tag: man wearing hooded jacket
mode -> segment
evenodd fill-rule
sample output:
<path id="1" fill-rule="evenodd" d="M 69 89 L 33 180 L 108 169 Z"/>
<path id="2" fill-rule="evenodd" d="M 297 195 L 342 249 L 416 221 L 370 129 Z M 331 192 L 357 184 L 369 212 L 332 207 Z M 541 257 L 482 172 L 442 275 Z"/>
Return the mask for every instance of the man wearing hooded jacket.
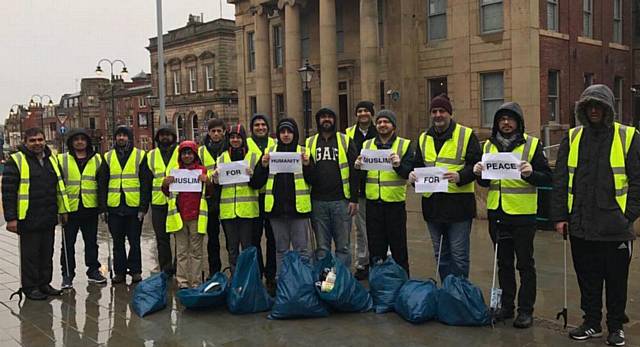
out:
<path id="1" fill-rule="evenodd" d="M 113 149 L 105 153 L 99 176 L 99 183 L 101 196 L 99 200 L 106 209 L 105 217 L 113 240 L 114 268 L 115 275 L 111 283 L 122 283 L 126 280 L 125 275 L 130 274 L 133 284 L 142 280 L 142 272 L 140 239 L 143 219 L 148 209 L 150 193 L 146 190 L 151 186 L 145 181 L 144 168 L 147 164 L 144 150 L 134 147 L 134 138 L 131 129 L 125 126 L 120 126 L 115 130 Z M 129 254 L 126 253 L 125 244 L 125 237 L 129 243 Z"/>
<path id="2" fill-rule="evenodd" d="M 154 139 L 156 143 L 156 147 L 147 153 L 147 164 L 142 171 L 145 176 L 145 183 L 149 185 L 146 189 L 151 195 L 150 197 L 152 217 L 152 223 L 155 235 L 158 255 L 158 263 L 160 270 L 170 275 L 174 273 L 174 261 L 171 249 L 170 234 L 166 232 L 166 223 L 168 210 L 167 205 L 168 201 L 165 195 L 162 191 L 162 182 L 171 169 L 177 168 L 178 164 L 178 152 L 177 137 L 175 129 L 171 125 L 163 124 L 156 132 Z"/>
<path id="3" fill-rule="evenodd" d="M 512 324 L 517 328 L 529 328 L 533 323 L 532 314 L 536 296 L 536 275 L 533 244 L 536 228 L 536 219 L 538 200 L 536 187 L 550 184 L 552 174 L 542 150 L 542 145 L 538 139 L 525 133 L 524 117 L 521 107 L 516 102 L 506 102 L 495 112 L 492 135 L 484 145 L 483 153 L 511 152 L 521 160 L 521 179 L 497 180 L 488 180 L 478 179 L 478 183 L 484 187 L 489 187 L 487 202 L 490 235 L 498 250 L 498 274 L 500 286 L 502 290 L 501 308 L 495 317 L 500 321 L 514 317 L 514 303 L 516 291 L 516 281 L 514 265 L 514 253 L 517 260 L 517 267 L 520 276 L 521 284 L 518 294 L 518 315 Z M 474 173 L 480 178 L 484 165 L 480 162 L 474 165 Z"/>
<path id="4" fill-rule="evenodd" d="M 570 130 L 568 135 L 561 143 L 556 164 L 552 201 L 552 218 L 559 233 L 565 233 L 568 229 L 574 266 L 581 294 L 581 308 L 584 312 L 584 323 L 569 332 L 570 339 L 583 340 L 604 335 L 601 327 L 603 283 L 606 287 L 606 303 L 607 309 L 606 322 L 608 329 L 607 345 L 623 346 L 625 342 L 623 327 L 627 297 L 627 282 L 634 238 L 633 223 L 640 214 L 640 138 L 635 128 L 615 122 L 614 94 L 606 85 L 593 85 L 585 89 L 575 107 L 575 115 L 581 125 Z"/>
<path id="5" fill-rule="evenodd" d="M 84 242 L 85 253 L 84 257 L 87 268 L 87 275 L 89 283 L 105 283 L 106 279 L 99 271 L 101 265 L 98 259 L 98 248 L 97 239 L 99 206 L 98 201 L 98 173 L 103 159 L 99 153 L 94 153 L 89 134 L 83 129 L 73 129 L 68 133 L 66 143 L 69 152 L 58 155 L 58 164 L 64 181 L 70 204 L 70 210 L 68 222 L 64 227 L 62 249 L 60 259 L 63 279 L 62 284 L 63 289 L 72 288 L 72 282 L 75 275 L 76 264 L 75 259 L 75 244 L 78 232 L 81 231 Z"/>

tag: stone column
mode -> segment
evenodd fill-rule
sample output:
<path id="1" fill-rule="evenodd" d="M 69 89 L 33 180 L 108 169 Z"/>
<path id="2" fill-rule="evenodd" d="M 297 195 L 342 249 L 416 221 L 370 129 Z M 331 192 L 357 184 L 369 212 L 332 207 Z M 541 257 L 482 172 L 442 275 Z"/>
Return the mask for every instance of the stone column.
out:
<path id="1" fill-rule="evenodd" d="M 377 99 L 379 79 L 378 70 L 378 57 L 379 51 L 378 42 L 378 9 L 376 0 L 360 0 L 360 51 L 361 69 L 360 73 L 361 77 L 361 100 L 368 100 L 375 103 Z"/>
<path id="2" fill-rule="evenodd" d="M 286 89 L 286 112 L 288 116 L 294 118 L 298 124 L 302 134 L 303 120 L 303 105 L 302 82 L 298 70 L 302 66 L 301 55 L 300 9 L 301 5 L 297 0 L 281 0 L 279 4 L 280 8 L 284 7 L 285 25 L 285 67 Z"/>
<path id="3" fill-rule="evenodd" d="M 338 97 L 337 45 L 336 25 L 335 0 L 319 0 L 319 14 L 320 48 L 320 65 L 321 103 L 322 107 L 331 107 L 336 113 L 339 104 Z"/>
<path id="4" fill-rule="evenodd" d="M 271 117 L 272 113 L 272 108 L 270 62 L 269 34 L 268 11 L 264 6 L 258 6 L 254 15 L 255 35 L 254 33 L 255 47 L 255 74 L 256 92 L 257 112 L 266 114 Z"/>

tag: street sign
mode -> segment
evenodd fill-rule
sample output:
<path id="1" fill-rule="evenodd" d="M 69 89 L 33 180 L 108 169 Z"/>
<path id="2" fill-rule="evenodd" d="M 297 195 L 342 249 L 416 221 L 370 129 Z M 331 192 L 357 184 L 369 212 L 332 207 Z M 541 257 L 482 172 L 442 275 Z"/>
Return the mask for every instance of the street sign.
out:
<path id="1" fill-rule="evenodd" d="M 61 124 L 64 124 L 68 117 L 69 116 L 64 116 L 61 115 L 57 116 L 58 119 Z"/>
<path id="2" fill-rule="evenodd" d="M 61 125 L 59 129 L 60 134 L 65 134 L 67 130 L 67 128 L 63 125 Z"/>

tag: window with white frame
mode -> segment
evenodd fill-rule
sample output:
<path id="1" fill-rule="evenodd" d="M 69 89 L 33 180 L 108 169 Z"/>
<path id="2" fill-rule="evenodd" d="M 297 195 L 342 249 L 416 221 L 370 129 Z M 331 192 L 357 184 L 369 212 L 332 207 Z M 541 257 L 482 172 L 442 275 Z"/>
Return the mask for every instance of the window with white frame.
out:
<path id="1" fill-rule="evenodd" d="M 189 70 L 189 89 L 190 93 L 196 93 L 197 91 L 197 74 L 196 67 L 190 67 Z"/>
<path id="2" fill-rule="evenodd" d="M 593 0 L 583 0 L 583 25 L 582 36 L 591 38 L 593 35 Z"/>
<path id="3" fill-rule="evenodd" d="M 273 27 L 273 41 L 274 63 L 274 68 L 281 68 L 283 65 L 283 43 L 282 26 L 278 25 Z"/>
<path id="4" fill-rule="evenodd" d="M 621 120 L 622 118 L 623 106 L 623 79 L 620 77 L 616 76 L 614 79 L 614 88 L 613 88 L 615 104 L 616 118 L 616 120 Z"/>
<path id="5" fill-rule="evenodd" d="M 503 0 L 480 0 L 480 29 L 481 33 L 488 33 L 495 32 L 499 31 L 503 29 Z"/>
<path id="6" fill-rule="evenodd" d="M 179 95 L 181 91 L 181 85 L 180 80 L 181 76 L 180 75 L 180 71 L 176 70 L 172 72 L 173 80 L 173 87 L 174 95 Z"/>
<path id="7" fill-rule="evenodd" d="M 559 109 L 559 71 L 555 70 L 548 70 L 548 107 L 549 121 L 558 121 Z"/>
<path id="8" fill-rule="evenodd" d="M 138 105 L 140 108 L 148 106 L 147 105 L 147 101 L 145 96 L 142 96 L 138 97 Z"/>
<path id="9" fill-rule="evenodd" d="M 429 41 L 434 40 L 445 39 L 447 36 L 447 15 L 446 11 L 447 7 L 447 0 L 428 0 L 427 27 L 428 39 Z"/>
<path id="10" fill-rule="evenodd" d="M 214 68 L 213 64 L 208 64 L 206 65 L 205 66 L 205 70 L 206 90 L 211 92 L 214 88 Z"/>
<path id="11" fill-rule="evenodd" d="M 481 87 L 481 98 L 482 126 L 491 128 L 493 125 L 493 120 L 495 112 L 504 101 L 504 89 L 503 72 L 492 72 L 490 73 L 480 73 Z"/>
<path id="12" fill-rule="evenodd" d="M 613 0 L 613 25 L 612 42 L 617 43 L 622 43 L 622 4 L 622 0 Z"/>
<path id="13" fill-rule="evenodd" d="M 558 17 L 559 3 L 558 5 L 559 0 L 547 0 L 547 30 L 554 31 L 559 31 L 559 15 Z"/>

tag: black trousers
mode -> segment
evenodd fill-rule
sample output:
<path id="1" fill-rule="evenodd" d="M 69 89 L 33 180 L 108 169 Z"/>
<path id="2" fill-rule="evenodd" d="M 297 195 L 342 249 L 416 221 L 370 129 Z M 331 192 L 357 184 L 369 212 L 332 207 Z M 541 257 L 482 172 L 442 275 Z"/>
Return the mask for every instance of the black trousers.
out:
<path id="1" fill-rule="evenodd" d="M 84 243 L 84 261 L 87 268 L 86 274 L 89 275 L 98 271 L 101 265 L 98 259 L 98 246 L 97 242 L 98 222 L 98 213 L 76 216 L 72 215 L 65 226 L 63 234 L 64 240 L 61 247 L 60 263 L 63 277 L 69 277 L 74 278 L 76 266 L 75 255 L 75 245 L 78 233 L 80 230 Z M 67 260 L 69 268 L 67 270 Z"/>
<path id="2" fill-rule="evenodd" d="M 152 210 L 152 225 L 154 230 L 157 247 L 158 257 L 158 263 L 161 270 L 162 271 L 168 274 L 173 274 L 175 271 L 175 258 L 172 253 L 170 239 L 171 235 L 166 232 L 167 205 L 152 205 L 151 212 Z"/>
<path id="3" fill-rule="evenodd" d="M 366 205 L 366 225 L 369 251 L 370 255 L 370 264 L 374 264 L 375 259 L 386 259 L 388 247 L 390 248 L 394 260 L 409 273 L 409 268 L 407 244 L 406 213 L 405 202 L 382 202 L 367 200 Z"/>
<path id="4" fill-rule="evenodd" d="M 28 292 L 39 287 L 51 284 L 53 270 L 54 234 L 55 227 L 51 225 L 51 228 L 36 230 L 20 231 L 20 227 L 18 227 L 20 234 L 21 276 L 22 287 L 23 291 Z"/>
<path id="5" fill-rule="evenodd" d="M 633 241 L 616 241 L 612 242 L 598 241 L 590 241 L 571 236 L 571 250 L 575 269 L 581 294 L 581 308 L 584 313 L 583 317 L 586 324 L 592 326 L 600 326 L 602 318 L 602 304 L 603 284 L 606 284 L 606 304 L 607 310 L 606 323 L 609 331 L 622 329 L 625 318 L 625 313 L 627 297 L 627 288 L 629 267 L 632 255 Z"/>
<path id="6" fill-rule="evenodd" d="M 118 215 L 114 213 L 109 213 L 108 220 L 108 226 L 113 240 L 114 272 L 116 275 L 137 274 L 142 274 L 140 237 L 141 237 L 142 222 L 138 220 L 137 215 Z M 125 246 L 125 238 L 129 243 L 129 251 L 127 255 Z"/>
<path id="7" fill-rule="evenodd" d="M 252 245 L 256 247 L 258 255 L 260 270 L 263 276 L 268 279 L 275 279 L 276 273 L 276 249 L 274 233 L 269 219 L 264 214 L 264 194 L 260 194 L 259 203 L 261 213 L 259 217 L 254 219 L 254 224 L 252 238 Z M 261 243 L 263 232 L 266 238 L 266 265 L 263 257 L 263 252 Z"/>
<path id="8" fill-rule="evenodd" d="M 520 278 L 520 287 L 517 293 L 518 301 L 518 312 L 523 313 L 532 314 L 536 298 L 536 287 L 537 285 L 533 243 L 536 231 L 536 225 L 514 225 L 504 224 L 494 220 L 490 220 L 489 227 L 490 235 L 494 245 L 498 242 L 498 275 L 500 287 L 502 290 L 502 308 L 506 311 L 513 311 L 517 285 L 516 282 L 515 269 L 518 270 Z M 517 262 L 514 268 L 514 260 Z"/>
<path id="9" fill-rule="evenodd" d="M 219 239 L 220 229 L 219 210 L 210 211 L 208 218 L 207 231 L 208 239 L 207 243 L 207 247 L 209 270 L 209 276 L 213 276 L 213 275 L 221 270 L 222 265 L 220 255 L 220 241 Z"/>

